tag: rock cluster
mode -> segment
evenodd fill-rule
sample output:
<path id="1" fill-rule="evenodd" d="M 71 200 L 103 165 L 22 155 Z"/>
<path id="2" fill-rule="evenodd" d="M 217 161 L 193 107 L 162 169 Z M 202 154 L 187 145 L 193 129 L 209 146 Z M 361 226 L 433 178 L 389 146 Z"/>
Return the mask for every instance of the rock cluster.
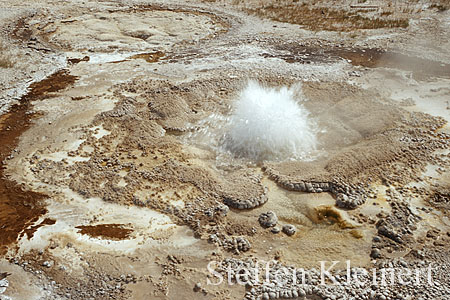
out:
<path id="1" fill-rule="evenodd" d="M 317 182 L 307 181 L 291 182 L 287 182 L 279 181 L 279 177 L 278 179 L 277 176 L 270 176 L 276 181 L 284 188 L 294 191 L 307 192 L 314 193 L 327 192 L 331 191 L 332 185 L 332 183 L 326 182 Z"/>
<path id="2" fill-rule="evenodd" d="M 236 237 L 228 237 L 224 236 L 221 234 L 211 234 L 208 239 L 208 242 L 216 244 L 231 252 L 236 254 L 240 254 L 242 252 L 246 252 L 251 249 L 251 245 L 249 241 L 244 237 L 240 236 Z"/>
<path id="3" fill-rule="evenodd" d="M 233 237 L 231 238 L 225 239 L 224 243 L 223 244 L 224 248 L 233 253 L 238 254 L 242 252 L 246 252 L 250 250 L 251 246 L 250 242 L 244 237 Z"/>
<path id="4" fill-rule="evenodd" d="M 268 269 L 268 274 L 266 274 L 266 265 L 252 260 L 242 260 L 231 258 L 226 258 L 217 266 L 216 271 L 232 282 L 246 285 L 247 290 L 243 299 L 250 300 L 289 299 L 305 299 L 324 299 L 328 300 L 335 299 L 381 300 L 392 299 L 404 300 L 409 299 L 443 299 L 443 295 L 450 296 L 450 286 L 444 277 L 448 263 L 441 269 L 434 271 L 434 285 L 421 284 L 420 289 L 413 285 L 406 285 L 395 279 L 382 285 L 380 279 L 381 274 L 378 274 L 377 281 L 378 285 L 372 285 L 372 274 L 361 276 L 361 268 L 350 267 L 350 278 L 349 282 L 346 269 L 340 270 L 336 269 L 331 272 L 333 279 L 326 277 L 323 285 L 321 271 L 314 268 L 304 270 L 284 265 L 279 262 L 271 262 Z M 422 282 L 426 280 L 425 262 L 421 261 L 408 262 L 396 259 L 387 263 L 381 262 L 373 267 L 378 271 L 395 269 L 403 274 L 410 268 L 421 270 L 420 274 Z M 364 280 L 368 280 L 368 284 L 363 284 Z M 260 272 L 254 272 L 257 267 Z M 250 272 L 243 272 L 244 268 Z M 357 277 L 360 281 L 353 279 Z"/>
<path id="5" fill-rule="evenodd" d="M 410 238 L 416 228 L 416 224 L 421 218 L 412 212 L 407 203 L 397 202 L 391 202 L 392 214 L 387 216 L 380 216 L 380 218 L 376 225 L 379 235 L 387 238 L 392 241 L 396 243 L 403 244 L 405 239 Z"/>
<path id="6" fill-rule="evenodd" d="M 296 232 L 296 228 L 294 225 L 288 224 L 283 225 L 281 229 L 277 226 L 278 222 L 278 218 L 275 213 L 276 212 L 270 211 L 266 212 L 259 215 L 258 222 L 264 228 L 270 228 L 271 233 L 277 234 L 281 231 L 287 235 L 290 236 L 294 235 Z"/>
<path id="7" fill-rule="evenodd" d="M 223 204 L 221 204 L 217 206 L 204 209 L 204 214 L 208 217 L 212 219 L 213 218 L 216 216 L 221 217 L 226 217 L 229 211 L 229 207 Z"/>
<path id="8" fill-rule="evenodd" d="M 360 205 L 364 204 L 367 199 L 366 193 L 365 189 L 361 186 L 354 185 L 341 183 L 329 182 L 325 182 L 303 181 L 294 182 L 287 180 L 283 179 L 279 176 L 274 174 L 269 174 L 271 178 L 275 181 L 282 187 L 286 189 L 294 191 L 314 193 L 329 192 L 335 195 L 336 199 L 336 205 L 339 207 L 349 209 L 354 209 Z"/>
<path id="9" fill-rule="evenodd" d="M 227 196 L 229 197 L 224 197 L 224 203 L 229 206 L 233 208 L 242 210 L 245 209 L 251 209 L 262 205 L 268 201 L 267 193 L 267 189 L 265 187 L 265 190 L 263 194 L 259 195 L 259 197 L 257 197 L 250 199 L 240 199 L 233 197 Z"/>
<path id="10" fill-rule="evenodd" d="M 359 206 L 365 203 L 367 199 L 367 191 L 363 186 L 359 185 L 348 184 L 342 183 L 338 184 L 336 183 L 330 184 L 331 188 L 330 192 L 334 194 L 336 198 L 336 205 L 341 208 L 354 209 Z"/>
<path id="11" fill-rule="evenodd" d="M 351 209 L 355 209 L 357 207 L 361 205 L 366 201 L 366 197 L 362 194 L 355 193 L 350 195 L 346 195 L 346 194 L 341 193 L 336 196 L 336 205 L 341 208 Z"/>
<path id="12" fill-rule="evenodd" d="M 127 284 L 136 283 L 142 279 L 133 274 L 118 274 L 114 275 L 101 273 L 91 270 L 85 269 L 83 280 L 73 280 L 71 284 L 61 282 L 57 282 L 46 276 L 49 268 L 44 266 L 44 262 L 40 262 L 31 260 L 26 261 L 14 260 L 9 261 L 19 266 L 25 271 L 35 275 L 42 289 L 43 295 L 39 298 L 52 300 L 63 299 L 83 300 L 88 299 L 122 299 L 121 295 L 125 290 Z M 66 270 L 66 266 L 55 263 L 51 268 L 62 270 Z M 10 298 L 0 294 L 0 300 L 10 300 Z M 36 266 L 40 266 L 40 269 L 36 269 Z"/>

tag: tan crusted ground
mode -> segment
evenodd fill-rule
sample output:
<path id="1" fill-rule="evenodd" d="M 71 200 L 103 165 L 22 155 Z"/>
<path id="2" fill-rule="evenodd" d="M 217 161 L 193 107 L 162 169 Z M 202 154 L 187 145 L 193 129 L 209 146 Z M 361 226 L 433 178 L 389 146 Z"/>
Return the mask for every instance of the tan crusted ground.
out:
<path id="1" fill-rule="evenodd" d="M 245 286 L 206 285 L 208 261 L 229 258 L 271 260 L 306 268 L 317 267 L 320 260 L 352 260 L 353 265 L 368 267 L 400 258 L 414 262 L 413 251 L 432 252 L 426 259 L 441 264 L 442 283 L 448 283 L 449 218 L 449 144 L 450 96 L 449 12 L 426 6 L 420 1 L 386 9 L 359 12 L 363 17 L 356 19 L 350 1 L 340 1 L 332 11 L 327 2 L 276 4 L 265 1 L 208 1 L 157 3 L 111 2 L 77 3 L 3 1 L 1 46 L 8 50 L 12 64 L 1 68 L 1 111 L 12 110 L 0 116 L 0 155 L 4 168 L 0 173 L 0 272 L 11 273 L 5 295 L 15 299 L 244 299 Z M 203 123 L 213 114 L 228 116 L 234 100 L 250 78 L 272 87 L 291 86 L 309 100 L 304 103 L 320 131 L 318 135 L 319 146 L 313 161 L 254 162 L 221 152 L 215 142 L 195 133 L 202 125 L 214 138 L 221 134 L 220 123 Z M 361 188 L 368 201 L 352 211 L 336 207 L 335 193 L 307 193 L 285 189 L 287 184 L 302 182 L 325 182 Z M 276 212 L 280 224 L 294 224 L 297 229 L 296 235 L 275 234 L 259 225 L 257 216 L 270 210 Z M 384 236 L 378 246 L 372 241 L 385 221 L 396 230 L 411 228 L 401 244 Z M 223 202 L 267 199 L 266 203 L 251 210 L 227 209 Z M 300 20 L 284 10 L 292 5 L 309 17 Z M 375 246 L 383 256 L 376 261 L 369 256 Z M 326 20 L 314 27 L 315 13 Z M 241 237 L 250 243 L 249 249 L 239 244 Z M 31 79 L 36 82 L 25 91 Z M 201 282 L 200 291 L 193 287 Z M 382 18 L 370 24 L 373 17 Z"/>

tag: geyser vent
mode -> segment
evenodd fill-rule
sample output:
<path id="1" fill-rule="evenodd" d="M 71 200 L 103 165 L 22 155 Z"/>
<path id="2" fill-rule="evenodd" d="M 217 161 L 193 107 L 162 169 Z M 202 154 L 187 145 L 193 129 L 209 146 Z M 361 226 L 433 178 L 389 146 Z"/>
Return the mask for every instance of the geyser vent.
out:
<path id="1" fill-rule="evenodd" d="M 299 101 L 294 99 L 294 89 L 285 87 L 279 89 L 264 87 L 251 80 L 242 91 L 232 107 L 231 115 L 227 116 L 214 114 L 197 125 L 197 131 L 187 137 L 190 142 L 214 148 L 218 152 L 218 157 L 222 157 L 222 153 L 228 153 L 235 157 L 249 159 L 256 162 L 267 160 L 303 160 L 312 158 L 311 152 L 316 149 L 316 130 L 314 124 L 309 117 L 309 113 Z"/>
<path id="2" fill-rule="evenodd" d="M 309 117 L 309 113 L 301 104 L 294 100 L 294 91 L 285 87 L 278 89 L 263 87 L 252 80 L 241 93 L 235 104 L 222 141 L 223 147 L 240 157 L 247 157 L 256 161 L 269 160 L 304 159 L 316 148 L 316 136 L 314 126 Z"/>

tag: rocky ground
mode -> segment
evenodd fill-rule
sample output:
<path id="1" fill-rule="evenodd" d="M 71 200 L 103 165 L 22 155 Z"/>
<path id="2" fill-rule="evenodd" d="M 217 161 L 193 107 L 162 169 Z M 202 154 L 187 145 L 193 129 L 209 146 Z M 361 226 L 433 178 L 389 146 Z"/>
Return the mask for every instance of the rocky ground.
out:
<path id="1" fill-rule="evenodd" d="M 0 299 L 446 299 L 450 298 L 449 248 L 450 116 L 450 4 L 446 1 L 333 1 L 221 1 L 123 1 L 82 2 L 76 1 L 0 2 L 1 35 L 0 42 L 0 162 Z M 303 161 L 255 161 L 226 152 L 219 146 L 224 123 L 233 104 L 249 79 L 271 87 L 291 86 L 310 113 L 318 129 L 319 147 L 310 159 Z M 405 272 L 418 270 L 414 282 L 405 283 L 397 276 L 384 286 L 362 274 L 366 282 L 348 281 L 346 261 L 351 261 L 350 275 L 373 268 L 379 279 L 385 270 Z M 339 275 L 322 282 L 320 261 L 326 261 L 327 268 L 338 261 L 332 272 Z M 261 274 L 242 274 L 243 269 L 252 270 L 261 263 Z M 230 277 L 230 283 L 213 284 L 220 276 Z M 289 275 L 305 273 L 303 282 Z M 264 262 L 272 262 L 267 275 Z"/>

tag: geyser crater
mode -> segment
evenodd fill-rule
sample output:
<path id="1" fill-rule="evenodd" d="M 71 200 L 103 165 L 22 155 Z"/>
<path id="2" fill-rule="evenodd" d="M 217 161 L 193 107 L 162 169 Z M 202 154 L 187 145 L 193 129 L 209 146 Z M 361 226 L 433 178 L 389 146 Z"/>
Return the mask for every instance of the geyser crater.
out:
<path id="1" fill-rule="evenodd" d="M 300 102 L 305 101 L 299 84 L 292 87 L 271 88 L 263 86 L 255 81 L 249 81 L 247 85 L 239 94 L 236 100 L 231 107 L 231 114 L 227 116 L 214 114 L 199 124 L 198 130 L 188 138 L 193 138 L 202 144 L 211 146 L 217 150 L 231 154 L 233 157 L 249 159 L 256 162 L 267 160 L 277 161 L 292 160 L 309 160 L 313 158 L 313 153 L 317 145 L 317 127 L 315 123 L 310 117 L 309 111 Z"/>

